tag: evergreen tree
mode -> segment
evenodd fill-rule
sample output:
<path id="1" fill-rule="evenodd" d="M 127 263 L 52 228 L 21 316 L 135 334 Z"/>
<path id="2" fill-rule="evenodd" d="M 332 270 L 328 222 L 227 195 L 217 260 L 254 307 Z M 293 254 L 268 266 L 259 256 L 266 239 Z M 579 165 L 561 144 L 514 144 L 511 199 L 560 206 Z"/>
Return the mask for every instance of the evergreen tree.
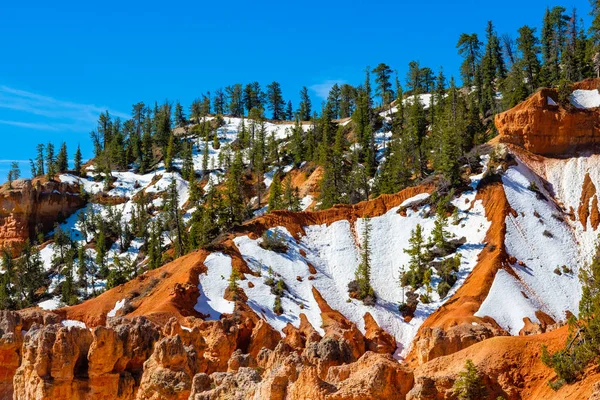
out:
<path id="1" fill-rule="evenodd" d="M 48 143 L 46 147 L 46 168 L 47 166 L 46 175 L 48 180 L 53 180 L 55 175 L 56 175 L 56 160 L 54 152 L 54 147 L 52 143 Z"/>
<path id="2" fill-rule="evenodd" d="M 149 239 L 147 243 L 148 267 L 149 270 L 155 269 L 161 266 L 162 250 L 162 241 L 159 229 L 159 224 L 156 220 L 152 225 Z"/>
<path id="3" fill-rule="evenodd" d="M 340 118 L 341 110 L 341 90 L 339 85 L 336 82 L 331 88 L 328 96 L 328 100 L 327 100 L 330 104 L 333 119 L 337 119 Z"/>
<path id="4" fill-rule="evenodd" d="M 453 386 L 453 392 L 458 400 L 476 400 L 485 398 L 486 394 L 486 391 L 478 371 L 471 359 L 466 359 L 464 370 L 460 372 L 458 377 Z"/>
<path id="5" fill-rule="evenodd" d="M 426 267 L 425 258 L 425 246 L 422 227 L 419 223 L 411 232 L 411 236 L 409 242 L 410 247 L 403 251 L 410 256 L 409 267 L 409 271 L 404 276 L 405 281 L 403 282 L 403 286 L 409 284 L 415 288 L 421 285 Z"/>
<path id="6" fill-rule="evenodd" d="M 12 188 L 12 182 L 19 179 L 21 174 L 20 170 L 19 163 L 15 161 L 14 161 L 12 162 L 11 163 L 11 167 L 8 173 L 7 179 L 9 188 Z"/>
<path id="7" fill-rule="evenodd" d="M 268 212 L 271 212 L 275 210 L 279 210 L 283 209 L 282 189 L 281 180 L 279 174 L 275 174 L 275 175 L 269 189 Z"/>
<path id="8" fill-rule="evenodd" d="M 293 160 L 296 165 L 300 165 L 301 162 L 305 160 L 305 154 L 304 131 L 300 119 L 296 116 L 296 120 L 291 132 L 291 143 L 290 143 Z"/>
<path id="9" fill-rule="evenodd" d="M 33 305 L 36 301 L 38 297 L 36 294 L 40 288 L 47 284 L 43 269 L 43 262 L 40 256 L 38 249 L 27 242 L 22 250 L 21 255 L 17 262 L 16 269 L 16 275 L 19 278 L 15 280 L 18 297 L 18 308 L 24 308 Z"/>
<path id="10" fill-rule="evenodd" d="M 579 277 L 582 287 L 582 294 L 579 306 L 579 319 L 572 318 L 569 322 L 569 335 L 565 342 L 565 347 L 551 354 L 544 345 L 542 349 L 542 362 L 553 369 L 559 378 L 555 381 L 549 383 L 555 390 L 565 383 L 573 383 L 582 377 L 588 365 L 598 359 L 600 353 L 600 247 L 596 247 L 596 252 L 590 264 L 586 265 L 580 269 Z M 563 266 L 563 271 L 568 267 Z"/>
<path id="11" fill-rule="evenodd" d="M 177 188 L 176 180 L 172 178 L 167 193 L 167 198 L 165 204 L 165 210 L 167 214 L 166 223 L 171 233 L 173 239 L 172 241 L 175 245 L 175 253 L 177 257 L 182 256 L 185 252 L 186 247 L 185 244 L 185 233 L 184 226 L 181 214 L 179 210 L 179 194 Z"/>
<path id="12" fill-rule="evenodd" d="M 361 261 L 355 273 L 355 280 L 357 288 L 358 289 L 356 294 L 357 298 L 364 301 L 368 305 L 375 305 L 375 294 L 370 281 L 371 275 L 371 258 L 370 251 L 371 253 L 370 243 L 371 227 L 369 218 L 365 218 L 363 224 L 363 230 L 361 248 Z M 354 289 L 352 281 L 350 289 Z"/>
<path id="13" fill-rule="evenodd" d="M 308 95 L 308 90 L 305 85 L 300 92 L 300 106 L 298 111 L 299 115 L 301 121 L 309 121 L 311 118 L 311 108 L 312 106 L 309 94 Z"/>
<path id="14" fill-rule="evenodd" d="M 245 86 L 243 96 L 243 101 L 245 106 L 248 113 L 254 108 L 259 109 L 263 109 L 264 98 L 264 94 L 262 91 L 258 82 L 253 82 Z"/>
<path id="15" fill-rule="evenodd" d="M 288 211 L 297 212 L 301 211 L 301 207 L 299 195 L 298 188 L 293 186 L 292 182 L 291 175 L 288 174 L 284 181 L 283 192 L 283 202 L 284 208 L 288 210 Z"/>
<path id="16" fill-rule="evenodd" d="M 538 87 L 540 70 L 541 66 L 538 57 L 540 53 L 539 41 L 535 35 L 535 30 L 526 25 L 518 29 L 519 35 L 517 39 L 517 47 L 521 54 L 521 59 L 515 64 L 516 68 L 520 68 L 524 72 L 529 90 L 530 94 Z"/>
<path id="17" fill-rule="evenodd" d="M 214 114 L 218 115 L 222 115 L 226 114 L 227 108 L 227 99 L 224 91 L 220 88 L 215 91 L 215 93 L 213 101 L 213 106 Z"/>
<path id="18" fill-rule="evenodd" d="M 461 76 L 465 86 L 470 87 L 475 83 L 475 76 L 481 56 L 481 48 L 483 44 L 479 40 L 477 34 L 470 34 L 462 33 L 457 44 L 458 54 L 463 57 L 463 62 L 461 65 Z"/>
<path id="19" fill-rule="evenodd" d="M 460 139 L 461 134 L 466 130 L 464 124 L 464 115 L 462 112 L 460 95 L 458 90 L 455 86 L 454 80 L 452 77 L 447 99 L 439 105 L 440 114 L 438 120 L 434 128 L 434 134 L 436 137 L 436 149 L 434 159 L 434 167 L 436 171 L 446 177 L 452 185 L 457 185 L 460 181 L 460 165 L 459 158 L 461 154 Z M 442 105 L 445 108 L 441 109 Z"/>
<path id="20" fill-rule="evenodd" d="M 376 90 L 376 95 L 380 97 L 382 106 L 391 103 L 392 99 L 394 98 L 394 94 L 392 89 L 392 85 L 390 81 L 392 70 L 387 64 L 381 63 L 375 68 L 371 71 L 375 74 Z"/>
<path id="21" fill-rule="evenodd" d="M 272 119 L 277 120 L 281 120 L 285 119 L 285 102 L 283 98 L 281 88 L 278 82 L 274 81 L 269 85 L 267 87 L 267 93 L 266 95 L 267 99 L 268 107 L 272 112 Z"/>
<path id="22" fill-rule="evenodd" d="M 431 242 L 434 245 L 438 248 L 443 250 L 447 248 L 447 242 L 451 234 L 447 230 L 448 224 L 448 220 L 445 208 L 442 204 L 438 204 L 436 215 L 436 219 L 434 223 L 434 227 L 432 231 Z"/>
<path id="23" fill-rule="evenodd" d="M 224 205 L 227 210 L 227 224 L 230 226 L 234 226 L 239 223 L 241 223 L 247 214 L 245 207 L 244 184 L 243 179 L 244 171 L 243 156 L 240 150 L 236 151 L 230 168 L 226 171 L 225 180 L 225 194 Z"/>
<path id="24" fill-rule="evenodd" d="M 175 107 L 175 123 L 177 127 L 183 127 L 185 126 L 187 122 L 185 114 L 182 106 L 179 101 L 177 101 Z"/>
<path id="25" fill-rule="evenodd" d="M 68 157 L 67 146 L 65 142 L 63 142 L 61 146 L 58 154 L 56 160 L 56 166 L 57 172 L 62 173 L 66 172 L 68 169 Z"/>
<path id="26" fill-rule="evenodd" d="M 353 114 L 355 106 L 356 89 L 350 85 L 346 84 L 342 84 L 340 91 L 340 103 L 339 118 L 348 118 Z"/>
<path id="27" fill-rule="evenodd" d="M 44 169 L 46 157 L 45 156 L 45 146 L 42 144 L 38 144 L 37 147 L 36 168 L 36 173 L 33 177 L 40 176 L 41 176 L 45 174 L 45 169 Z"/>
<path id="28" fill-rule="evenodd" d="M 294 118 L 293 108 L 291 100 L 290 99 L 287 103 L 287 105 L 285 113 L 285 119 L 289 121 L 292 121 Z"/>
<path id="29" fill-rule="evenodd" d="M 230 114 L 234 117 L 242 117 L 244 114 L 244 109 L 243 92 L 242 85 L 238 83 L 231 86 L 227 86 L 225 90 L 226 95 L 229 100 L 229 104 L 228 106 Z"/>
<path id="30" fill-rule="evenodd" d="M 96 239 L 96 243 L 95 247 L 96 253 L 95 262 L 99 269 L 99 273 L 102 278 L 106 278 L 108 274 L 108 267 L 106 263 L 106 238 L 104 233 L 104 229 L 100 229 L 98 235 Z"/>
<path id="31" fill-rule="evenodd" d="M 13 282 L 15 279 L 15 267 L 12 255 L 9 249 L 5 248 L 2 251 L 2 265 L 3 273 L 0 277 L 0 309 L 13 309 L 15 306 L 14 298 Z"/>
<path id="32" fill-rule="evenodd" d="M 83 174 L 83 169 L 82 171 L 83 163 L 82 154 L 80 146 L 78 145 L 76 152 L 74 156 L 74 171 L 77 176 L 82 176 Z"/>

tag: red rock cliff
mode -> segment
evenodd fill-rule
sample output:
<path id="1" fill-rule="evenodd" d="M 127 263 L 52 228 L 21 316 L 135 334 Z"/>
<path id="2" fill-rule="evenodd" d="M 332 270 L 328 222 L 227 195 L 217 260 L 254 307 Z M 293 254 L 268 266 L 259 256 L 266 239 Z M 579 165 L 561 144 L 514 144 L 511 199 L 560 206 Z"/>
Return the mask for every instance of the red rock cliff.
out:
<path id="1" fill-rule="evenodd" d="M 12 189 L 5 187 L 0 190 L 0 247 L 10 247 L 16 251 L 24 244 L 27 239 L 33 236 L 38 228 L 45 232 L 49 231 L 57 221 L 70 215 L 85 204 L 85 200 L 79 196 L 79 187 L 57 182 L 43 182 L 39 180 L 24 180 L 15 182 Z"/>
<path id="2" fill-rule="evenodd" d="M 508 111 L 496 115 L 495 123 L 500 135 L 499 140 L 503 143 L 511 143 L 522 147 L 533 153 L 548 156 L 562 156 L 578 150 L 588 150 L 592 146 L 600 145 L 600 108 L 592 109 L 578 109 L 574 107 L 567 109 L 561 105 L 553 105 L 552 102 L 558 103 L 558 92 L 554 89 L 541 89 L 526 100 Z M 589 80 L 572 85 L 574 89 L 581 89 L 590 90 L 599 88 L 600 80 Z M 549 99 L 553 100 L 549 105 Z"/>

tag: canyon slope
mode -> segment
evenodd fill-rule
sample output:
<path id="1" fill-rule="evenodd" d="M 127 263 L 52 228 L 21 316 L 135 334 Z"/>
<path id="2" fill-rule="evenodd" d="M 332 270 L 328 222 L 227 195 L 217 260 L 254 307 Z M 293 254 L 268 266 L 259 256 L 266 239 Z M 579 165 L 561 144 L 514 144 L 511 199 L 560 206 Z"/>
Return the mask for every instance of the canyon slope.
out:
<path id="1" fill-rule="evenodd" d="M 320 170 L 307 165 L 283 167 L 300 189 L 303 212 L 278 211 L 258 216 L 222 236 L 207 248 L 189 253 L 80 304 L 66 308 L 54 297 L 28 310 L 0 312 L 0 398 L 29 399 L 437 399 L 452 398 L 452 386 L 467 359 L 471 359 L 482 374 L 490 399 L 590 399 L 600 397 L 598 370 L 590 368 L 581 381 L 554 391 L 546 384 L 556 375 L 540 361 L 541 345 L 557 350 L 568 337 L 567 317 L 577 314 L 581 292 L 578 271 L 595 253 L 599 222 L 600 155 L 593 152 L 598 139 L 599 81 L 587 81 L 574 86 L 569 104 L 560 104 L 556 90 L 542 89 L 514 108 L 495 117 L 500 136 L 478 149 L 477 160 L 464 177 L 468 183 L 449 198 L 451 221 L 447 229 L 455 246 L 432 260 L 431 290 L 423 287 L 409 295 L 399 282 L 408 265 L 411 233 L 419 224 L 427 238 L 434 228 L 441 183 L 435 180 L 353 205 L 339 205 L 323 211 L 313 211 Z M 102 201 L 85 203 L 79 198 L 80 188 L 97 199 L 104 191 L 92 164 L 87 179 L 66 174 L 38 189 L 28 182 L 2 193 L 0 240 L 22 244 L 37 224 L 61 219 L 60 227 L 82 243 L 88 239 L 75 210 L 81 207 L 105 214 L 112 202 L 127 220 L 134 214 L 134 197 L 144 192 L 160 207 L 160 194 L 174 181 L 184 209 L 190 193 L 186 182 L 177 172 L 167 172 L 160 166 L 153 173 L 113 172 L 114 183 Z M 363 254 L 368 236 L 372 284 L 376 299 L 371 305 L 350 297 L 348 291 Z M 443 291 L 441 266 L 447 259 L 456 260 L 455 283 Z M 134 241 L 128 251 L 121 251 L 116 243 L 109 251 L 109 258 L 135 259 L 142 244 Z M 220 133 L 224 143 L 236 136 L 240 120 L 228 117 Z M 48 266 L 57 246 L 48 242 L 40 253 Z M 411 313 L 399 311 L 409 296 L 419 299 Z M 206 187 L 219 184 L 222 173 L 217 170 L 206 178 Z M 273 134 L 286 138 L 285 125 L 272 125 Z M 279 240 L 278 249 L 265 244 L 272 236 Z M 384 128 L 376 136 L 381 142 L 390 134 Z M 275 170 L 266 172 L 265 183 L 268 188 Z M 200 163 L 201 152 L 194 152 L 194 163 Z M 240 277 L 232 286 L 231 275 Z M 217 150 L 210 157 L 217 162 Z"/>

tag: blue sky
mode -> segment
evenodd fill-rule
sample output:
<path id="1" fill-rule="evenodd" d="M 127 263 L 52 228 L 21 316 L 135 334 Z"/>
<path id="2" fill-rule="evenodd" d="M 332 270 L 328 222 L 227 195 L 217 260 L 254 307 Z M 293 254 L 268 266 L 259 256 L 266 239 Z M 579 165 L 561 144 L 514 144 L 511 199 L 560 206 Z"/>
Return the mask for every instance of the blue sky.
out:
<path id="1" fill-rule="evenodd" d="M 72 1 L 51 2 L 34 0 L 27 2 L 4 2 L 0 9 L 0 28 L 2 59 L 0 65 L 0 182 L 6 176 L 9 160 L 26 160 L 34 156 L 36 144 L 40 142 L 68 143 L 70 154 L 80 142 L 85 156 L 92 156 L 88 132 L 94 128 L 98 113 L 106 108 L 114 115 L 127 117 L 133 103 L 178 100 L 187 108 L 192 100 L 204 92 L 238 82 L 243 83 L 258 80 L 263 86 L 274 80 L 281 82 L 285 97 L 297 103 L 297 93 L 304 84 L 310 88 L 314 104 L 320 104 L 321 98 L 333 82 L 361 83 L 365 67 L 384 62 L 398 70 L 403 82 L 408 62 L 415 59 L 437 71 L 442 64 L 447 75 L 457 75 L 460 62 L 455 46 L 461 32 L 477 32 L 483 39 L 486 20 L 493 20 L 498 32 L 514 34 L 524 24 L 539 27 L 546 6 L 563 5 L 569 9 L 575 7 L 589 26 L 589 4 L 587 0 L 560 2 L 556 1 L 506 0 L 496 3 L 485 1 L 312 1 L 222 1 L 168 2 L 142 1 L 98 2 Z M 28 162 L 21 166 L 25 175 L 29 174 Z"/>

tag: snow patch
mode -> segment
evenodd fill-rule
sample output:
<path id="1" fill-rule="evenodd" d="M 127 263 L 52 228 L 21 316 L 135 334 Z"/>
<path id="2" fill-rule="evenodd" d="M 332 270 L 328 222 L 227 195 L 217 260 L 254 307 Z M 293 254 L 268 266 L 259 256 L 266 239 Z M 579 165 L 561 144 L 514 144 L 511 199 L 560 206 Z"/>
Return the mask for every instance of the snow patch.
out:
<path id="1" fill-rule="evenodd" d="M 235 303 L 224 299 L 225 292 L 228 286 L 228 280 L 232 272 L 232 262 L 231 257 L 222 253 L 211 253 L 204 262 L 207 269 L 207 274 L 200 274 L 199 279 L 200 282 L 198 287 L 200 292 L 195 309 L 196 311 L 209 316 L 209 320 L 218 320 L 221 314 L 233 312 Z"/>
<path id="2" fill-rule="evenodd" d="M 600 94 L 597 89 L 592 90 L 575 90 L 572 94 L 570 100 L 571 104 L 580 109 L 587 109 L 596 108 L 600 106 Z"/>
<path id="3" fill-rule="evenodd" d="M 124 307 L 126 300 L 127 299 L 123 299 L 121 300 L 116 302 L 115 305 L 112 310 L 111 310 L 107 313 L 107 317 L 115 317 L 117 312 Z"/>

